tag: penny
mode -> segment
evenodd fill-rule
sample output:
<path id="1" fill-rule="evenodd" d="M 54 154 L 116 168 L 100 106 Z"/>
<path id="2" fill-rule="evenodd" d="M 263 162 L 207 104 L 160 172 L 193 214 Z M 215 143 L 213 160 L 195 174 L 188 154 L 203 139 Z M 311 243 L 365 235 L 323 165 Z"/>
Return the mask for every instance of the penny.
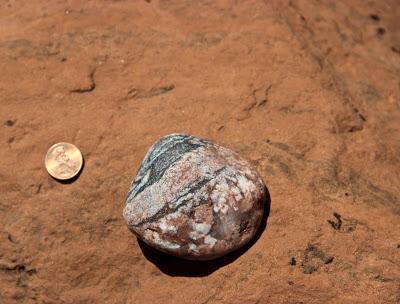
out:
<path id="1" fill-rule="evenodd" d="M 83 163 L 83 159 L 82 155 L 80 151 L 75 145 L 68 143 L 57 143 L 49 148 L 45 158 L 45 166 L 49 174 L 53 177 L 60 180 L 67 180 L 72 178 L 76 176 L 80 171 L 82 167 Z"/>

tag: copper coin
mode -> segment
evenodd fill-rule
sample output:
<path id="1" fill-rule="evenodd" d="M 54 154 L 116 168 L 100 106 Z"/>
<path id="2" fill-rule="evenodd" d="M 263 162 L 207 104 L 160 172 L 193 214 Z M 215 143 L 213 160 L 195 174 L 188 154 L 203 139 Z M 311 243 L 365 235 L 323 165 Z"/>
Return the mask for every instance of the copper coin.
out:
<path id="1" fill-rule="evenodd" d="M 49 148 L 45 158 L 45 166 L 49 174 L 53 177 L 60 180 L 67 180 L 72 178 L 76 176 L 80 171 L 82 167 L 83 163 L 83 159 L 82 155 L 80 151 L 75 145 L 68 143 L 58 143 Z"/>

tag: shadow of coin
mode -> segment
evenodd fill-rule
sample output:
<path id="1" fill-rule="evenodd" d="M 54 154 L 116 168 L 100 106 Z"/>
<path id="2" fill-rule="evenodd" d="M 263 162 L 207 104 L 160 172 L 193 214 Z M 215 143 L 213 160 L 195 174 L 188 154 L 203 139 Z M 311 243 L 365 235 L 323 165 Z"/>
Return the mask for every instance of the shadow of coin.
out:
<path id="1" fill-rule="evenodd" d="M 164 273 L 171 276 L 197 277 L 201 277 L 209 275 L 220 268 L 233 262 L 254 245 L 261 236 L 265 229 L 267 224 L 267 220 L 270 212 L 271 198 L 268 189 L 266 189 L 266 200 L 264 204 L 264 211 L 262 221 L 253 239 L 248 243 L 242 247 L 222 257 L 208 261 L 201 261 L 187 260 L 172 256 L 155 249 L 151 247 L 142 241 L 137 239 L 139 245 L 145 257 L 156 266 Z"/>

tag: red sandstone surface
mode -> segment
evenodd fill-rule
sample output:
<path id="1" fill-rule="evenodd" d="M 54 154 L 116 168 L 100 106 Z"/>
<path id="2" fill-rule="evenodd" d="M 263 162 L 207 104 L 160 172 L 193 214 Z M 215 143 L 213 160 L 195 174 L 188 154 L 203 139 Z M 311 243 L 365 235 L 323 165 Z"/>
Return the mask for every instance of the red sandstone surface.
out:
<path id="1" fill-rule="evenodd" d="M 400 303 L 400 2 L 395 0 L 377 1 L 156 1 L 1 1 L 0 10 L 0 303 L 260 303 Z M 174 132 L 189 133 L 227 146 L 252 162 L 267 184 L 271 200 L 269 217 L 257 240 L 246 250 L 221 260 L 203 265 L 191 264 L 161 255 L 140 244 L 127 228 L 122 217 L 123 202 L 132 177 L 149 146 L 163 135 Z M 80 147 L 85 159 L 85 167 L 78 179 L 69 184 L 62 184 L 49 177 L 43 165 L 44 156 L 51 145 L 61 141 L 70 142 Z"/>

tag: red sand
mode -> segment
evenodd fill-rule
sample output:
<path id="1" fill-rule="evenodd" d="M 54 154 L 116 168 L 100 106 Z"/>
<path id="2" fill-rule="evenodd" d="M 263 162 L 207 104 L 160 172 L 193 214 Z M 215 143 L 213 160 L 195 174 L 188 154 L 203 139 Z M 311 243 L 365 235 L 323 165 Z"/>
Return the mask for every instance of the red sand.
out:
<path id="1" fill-rule="evenodd" d="M 0 303 L 297 303 L 400 303 L 400 6 L 399 1 L 164 1 L 37 1 L 4 1 L 0 5 L 0 208 Z M 139 244 L 127 228 L 122 217 L 123 202 L 130 182 L 148 147 L 161 136 L 173 132 L 189 133 L 232 148 L 254 164 L 268 186 L 271 199 L 270 214 L 265 228 L 255 243 L 246 251 L 214 263 L 197 266 L 160 256 Z M 85 167 L 78 180 L 70 184 L 61 184 L 49 177 L 43 166 L 44 157 L 50 145 L 61 141 L 72 142 L 80 148 L 85 158 Z"/>

